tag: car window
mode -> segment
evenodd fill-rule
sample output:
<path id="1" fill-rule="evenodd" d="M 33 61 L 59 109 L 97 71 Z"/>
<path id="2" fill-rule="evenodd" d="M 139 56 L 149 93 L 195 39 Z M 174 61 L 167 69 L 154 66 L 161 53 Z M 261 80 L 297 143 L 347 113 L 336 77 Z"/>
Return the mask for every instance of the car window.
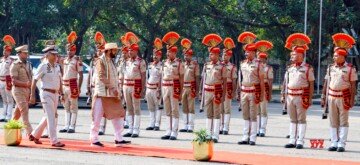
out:
<path id="1" fill-rule="evenodd" d="M 31 63 L 33 67 L 33 68 L 37 68 L 39 65 L 41 63 L 39 58 L 29 58 L 29 60 Z"/>

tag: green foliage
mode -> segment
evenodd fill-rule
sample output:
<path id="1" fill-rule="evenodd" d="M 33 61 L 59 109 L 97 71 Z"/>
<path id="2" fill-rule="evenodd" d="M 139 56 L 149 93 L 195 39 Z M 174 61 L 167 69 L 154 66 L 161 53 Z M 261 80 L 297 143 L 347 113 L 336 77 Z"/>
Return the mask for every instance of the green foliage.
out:
<path id="1" fill-rule="evenodd" d="M 199 131 L 195 131 L 194 133 L 195 135 L 195 139 L 194 137 L 193 142 L 196 142 L 200 144 L 203 143 L 207 143 L 212 141 L 211 136 L 208 136 L 208 134 L 206 130 L 207 129 L 200 129 Z"/>
<path id="2" fill-rule="evenodd" d="M 20 129 L 25 128 L 25 125 L 21 122 L 17 120 L 11 120 L 9 121 L 4 125 L 4 129 Z"/>

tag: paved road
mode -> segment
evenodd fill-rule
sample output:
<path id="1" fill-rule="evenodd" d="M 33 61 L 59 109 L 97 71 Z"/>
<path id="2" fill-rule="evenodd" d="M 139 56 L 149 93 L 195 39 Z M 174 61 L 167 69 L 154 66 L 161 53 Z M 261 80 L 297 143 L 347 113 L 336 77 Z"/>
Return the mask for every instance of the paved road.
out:
<path id="1" fill-rule="evenodd" d="M 322 112 L 319 105 L 312 106 L 308 111 L 308 124 L 307 128 L 305 149 L 301 150 L 282 148 L 289 141 L 285 137 L 288 132 L 289 120 L 288 116 L 281 115 L 281 104 L 273 103 L 269 104 L 269 117 L 267 137 L 262 138 L 258 138 L 256 146 L 241 146 L 237 144 L 241 137 L 243 125 L 242 115 L 237 109 L 237 103 L 233 102 L 232 118 L 230 128 L 230 135 L 220 135 L 220 143 L 215 145 L 215 150 L 229 151 L 247 153 L 254 153 L 300 157 L 343 160 L 360 161 L 360 116 L 359 107 L 354 107 L 350 113 L 350 129 L 348 141 L 345 153 L 329 152 L 324 149 L 310 149 L 310 144 L 308 139 L 314 138 L 329 139 L 329 120 L 321 120 L 321 116 Z M 11 147 L 0 146 L 0 162 L 13 162 L 16 164 L 62 164 L 66 163 L 77 164 L 101 164 L 105 161 L 111 163 L 125 160 L 129 164 L 138 164 L 145 161 L 150 164 L 178 164 L 183 163 L 190 164 L 199 162 L 157 158 L 149 158 L 130 156 L 103 154 L 86 153 L 43 149 L 35 149 Z M 142 119 L 140 137 L 135 139 L 130 139 L 133 144 L 152 145 L 157 145 L 165 147 L 191 148 L 191 141 L 194 136 L 188 133 L 179 133 L 178 141 L 164 141 L 159 139 L 165 132 L 167 123 L 165 116 L 162 117 L 161 131 L 156 132 L 145 130 L 149 122 L 148 112 L 146 109 L 146 104 L 142 103 Z M 57 134 L 61 138 L 65 138 L 86 140 L 89 139 L 89 132 L 91 120 L 90 115 L 90 111 L 86 109 L 81 109 L 79 113 L 77 133 L 73 134 Z M 40 120 L 43 114 L 41 109 L 37 108 L 33 108 L 30 112 L 31 123 L 35 127 Z M 106 135 L 101 136 L 101 141 L 113 142 L 113 129 L 110 122 L 108 123 Z M 205 128 L 205 113 L 201 113 L 197 112 L 197 117 L 195 129 Z M 64 114 L 64 110 L 59 108 L 59 127 L 63 127 Z M 3 133 L 2 127 L 4 123 L 0 123 L 0 134 Z M 325 147 L 331 143 L 326 139 Z M 198 103 L 195 108 L 198 110 Z M 181 120 L 179 125 L 182 126 Z"/>

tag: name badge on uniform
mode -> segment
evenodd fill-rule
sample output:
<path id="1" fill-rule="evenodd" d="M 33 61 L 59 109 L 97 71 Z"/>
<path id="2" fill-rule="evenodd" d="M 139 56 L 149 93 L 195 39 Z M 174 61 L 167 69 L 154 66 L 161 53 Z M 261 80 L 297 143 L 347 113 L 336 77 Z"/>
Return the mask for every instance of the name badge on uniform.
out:
<path id="1" fill-rule="evenodd" d="M 172 65 L 173 67 L 177 67 L 177 65 Z"/>
<path id="2" fill-rule="evenodd" d="M 251 68 L 256 68 L 256 66 L 251 66 Z"/>
<path id="3" fill-rule="evenodd" d="M 345 70 L 341 71 L 344 73 L 347 73 L 347 71 Z"/>
<path id="4" fill-rule="evenodd" d="M 303 70 L 299 70 L 299 72 L 305 73 L 305 71 Z"/>

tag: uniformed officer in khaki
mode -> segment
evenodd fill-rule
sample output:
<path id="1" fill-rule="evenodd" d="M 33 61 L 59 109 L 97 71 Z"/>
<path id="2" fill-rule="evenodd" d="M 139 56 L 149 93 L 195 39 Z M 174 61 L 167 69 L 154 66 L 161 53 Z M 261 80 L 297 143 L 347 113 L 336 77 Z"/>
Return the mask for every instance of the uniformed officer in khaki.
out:
<path id="1" fill-rule="evenodd" d="M 329 66 L 326 73 L 324 86 L 322 94 L 322 101 L 321 103 L 323 107 L 327 99 L 328 108 L 330 115 L 330 132 L 331 144 L 328 150 L 331 151 L 344 152 L 348 134 L 349 126 L 349 111 L 354 105 L 355 99 L 357 75 L 356 68 L 351 64 L 345 61 L 349 50 L 355 45 L 355 40 L 350 36 L 346 34 L 342 33 L 337 34 L 333 35 L 333 39 L 335 46 L 333 59 L 334 63 Z"/>
<path id="2" fill-rule="evenodd" d="M 203 39 L 202 43 L 208 47 L 210 62 L 206 63 L 203 69 L 202 76 L 202 86 L 204 93 L 200 93 L 203 95 L 202 98 L 204 109 L 207 113 L 206 126 L 207 133 L 209 138 L 213 139 L 214 142 L 217 143 L 219 139 L 220 126 L 220 122 L 221 104 L 225 99 L 226 84 L 227 76 L 227 71 L 225 66 L 221 63 L 220 58 L 220 48 L 216 47 L 222 42 L 222 38 L 216 34 L 207 34 Z"/>
<path id="3" fill-rule="evenodd" d="M 225 99 L 221 106 L 221 117 L 220 134 L 228 135 L 230 122 L 231 114 L 231 109 L 232 109 L 231 105 L 233 98 L 234 98 L 237 87 L 236 83 L 237 75 L 237 69 L 235 65 L 230 62 L 230 60 L 233 54 L 232 49 L 236 47 L 234 41 L 230 38 L 225 38 L 223 43 L 225 48 L 223 50 L 222 55 L 222 62 L 225 67 L 226 67 L 227 73 L 227 78 L 226 83 L 227 87 L 227 91 L 223 91 L 226 92 Z"/>
<path id="4" fill-rule="evenodd" d="M 37 82 L 40 81 L 41 83 L 40 90 L 40 97 L 43 108 L 46 115 L 42 119 L 37 127 L 32 131 L 31 135 L 34 136 L 34 142 L 37 144 L 43 144 L 39 139 L 46 128 L 48 126 L 50 142 L 53 147 L 64 147 L 65 145 L 58 140 L 57 135 L 56 129 L 57 125 L 56 123 L 57 109 L 59 98 L 59 93 L 62 97 L 63 95 L 61 84 L 61 76 L 62 78 L 61 72 L 60 65 L 56 63 L 58 56 L 57 58 L 58 53 L 56 49 L 55 45 L 48 45 L 43 51 L 47 59 L 47 61 L 41 64 L 38 68 L 33 80 L 31 88 L 30 103 L 33 104 L 35 103 L 35 91 Z"/>
<path id="5" fill-rule="evenodd" d="M 192 60 L 193 55 L 193 51 L 191 48 L 191 41 L 185 38 L 181 42 L 182 47 L 183 45 L 183 53 L 185 61 L 183 62 L 184 70 L 184 86 L 182 94 L 182 100 L 181 98 L 182 103 L 183 115 L 184 126 L 183 129 L 180 129 L 179 132 L 193 132 L 194 128 L 195 112 L 195 99 L 198 92 L 199 80 L 200 75 L 199 66 L 197 62 L 198 61 Z"/>
<path id="6" fill-rule="evenodd" d="M 264 78 L 265 92 L 263 100 L 261 101 L 259 105 L 257 117 L 258 127 L 258 136 L 263 137 L 265 136 L 268 117 L 267 107 L 268 103 L 271 99 L 272 92 L 273 72 L 272 66 L 271 66 L 267 64 L 268 55 L 267 51 L 269 51 L 273 46 L 271 42 L 265 40 L 261 40 L 261 41 L 256 42 L 256 47 L 258 51 L 257 55 L 257 59 L 263 64 L 264 74 Z"/>
<path id="7" fill-rule="evenodd" d="M 161 97 L 161 89 L 162 65 L 161 59 L 162 57 L 162 42 L 160 38 L 156 38 L 154 42 L 153 57 L 153 62 L 151 62 L 148 66 L 148 76 L 146 86 L 146 93 L 145 97 L 147 101 L 147 105 L 149 112 L 150 117 L 150 121 L 149 126 L 145 129 L 148 130 L 153 130 L 158 131 L 160 128 L 160 124 L 162 112 L 159 108 L 160 101 Z"/>
<path id="8" fill-rule="evenodd" d="M 128 46 L 124 45 L 121 48 L 121 56 L 118 62 L 117 67 L 117 68 L 119 79 L 120 94 L 122 99 L 122 103 L 126 110 L 126 103 L 124 97 L 123 85 L 124 79 L 124 74 L 125 70 L 126 62 L 129 58 L 129 51 Z M 129 128 L 129 125 L 125 117 L 124 128 L 127 129 Z M 127 116 L 128 116 L 128 111 L 126 111 Z"/>
<path id="9" fill-rule="evenodd" d="M 58 132 L 64 133 L 65 132 L 70 133 L 74 133 L 75 131 L 77 117 L 78 107 L 78 98 L 81 91 L 80 91 L 83 79 L 83 69 L 82 62 L 79 56 L 75 55 L 76 51 L 76 47 L 75 42 L 77 37 L 75 32 L 71 32 L 68 37 L 68 43 L 66 46 L 68 56 L 64 59 L 63 74 L 63 80 L 64 102 L 64 108 L 66 112 L 65 115 L 65 121 L 64 128 Z"/>
<path id="10" fill-rule="evenodd" d="M 12 89 L 12 94 L 14 97 L 16 103 L 15 110 L 13 115 L 13 119 L 18 120 L 21 116 L 23 122 L 26 127 L 25 126 L 26 133 L 29 137 L 30 141 L 31 140 L 35 139 L 30 135 L 32 130 L 33 130 L 29 120 L 29 109 L 30 89 L 33 75 L 32 74 L 32 68 L 31 63 L 27 61 L 28 55 L 28 46 L 26 45 L 22 45 L 24 46 L 17 47 L 16 50 L 19 58 L 10 66 L 10 73 L 12 80 L 13 85 L 14 85 Z"/>
<path id="11" fill-rule="evenodd" d="M 10 65 L 15 61 L 10 56 L 12 49 L 12 45 L 16 44 L 15 43 L 14 39 L 9 35 L 5 35 L 3 39 L 5 41 L 5 45 L 3 48 L 3 57 L 1 57 L 0 62 L 0 93 L 3 103 L 3 111 L 0 115 L 0 122 L 6 122 L 11 119 L 12 115 L 13 105 L 14 107 L 14 101 L 11 92 L 12 85 L 11 81 L 10 70 Z M 14 41 L 13 43 L 8 40 Z"/>
<path id="12" fill-rule="evenodd" d="M 139 48 L 137 36 L 131 32 L 125 34 L 126 39 L 129 44 L 129 59 L 125 62 L 123 88 L 124 96 L 128 113 L 127 117 L 127 121 L 129 125 L 129 128 L 126 134 L 124 134 L 124 137 L 131 137 L 135 138 L 139 136 L 140 130 L 141 114 L 140 103 L 140 99 L 144 96 L 146 77 L 146 64 L 144 60 L 138 56 L 140 50 Z"/>
<path id="13" fill-rule="evenodd" d="M 290 53 L 293 63 L 287 70 L 288 75 L 285 75 L 286 80 L 287 84 L 287 99 L 286 97 L 287 105 L 287 110 L 289 114 L 291 122 L 290 127 L 290 138 L 289 143 L 285 145 L 285 148 L 293 148 L 302 149 L 304 144 L 304 140 L 306 129 L 306 114 L 307 110 L 312 103 L 312 97 L 314 89 L 314 75 L 313 68 L 308 64 L 304 62 L 304 53 L 308 48 L 307 44 L 310 44 L 310 39 L 306 35 L 299 33 L 295 33 L 288 37 L 286 47 L 293 51 Z M 297 41 L 302 40 L 302 43 Z"/>
<path id="14" fill-rule="evenodd" d="M 176 55 L 179 49 L 175 45 L 180 37 L 180 35 L 175 32 L 168 32 L 162 39 L 163 42 L 167 44 L 167 58 L 163 63 L 162 86 L 162 96 L 164 108 L 166 112 L 167 119 L 169 124 L 164 136 L 161 137 L 161 139 L 166 140 L 166 139 L 175 140 L 177 139 L 179 122 L 179 102 L 181 98 L 182 89 L 183 85 L 184 68 L 180 59 L 176 58 Z"/>
<path id="15" fill-rule="evenodd" d="M 243 131 L 243 135 L 242 139 L 237 143 L 241 145 L 244 144 L 256 145 L 257 127 L 257 119 L 258 109 L 259 103 L 263 100 L 264 96 L 264 76 L 263 67 L 261 63 L 256 59 L 256 47 L 254 41 L 256 37 L 253 33 L 249 32 L 244 32 L 238 36 L 240 42 L 246 44 L 243 48 L 245 51 L 245 55 L 246 59 L 241 62 L 239 70 L 239 74 L 241 74 L 242 79 L 239 85 L 241 92 L 241 98 L 240 100 L 243 113 L 244 125 Z"/>

